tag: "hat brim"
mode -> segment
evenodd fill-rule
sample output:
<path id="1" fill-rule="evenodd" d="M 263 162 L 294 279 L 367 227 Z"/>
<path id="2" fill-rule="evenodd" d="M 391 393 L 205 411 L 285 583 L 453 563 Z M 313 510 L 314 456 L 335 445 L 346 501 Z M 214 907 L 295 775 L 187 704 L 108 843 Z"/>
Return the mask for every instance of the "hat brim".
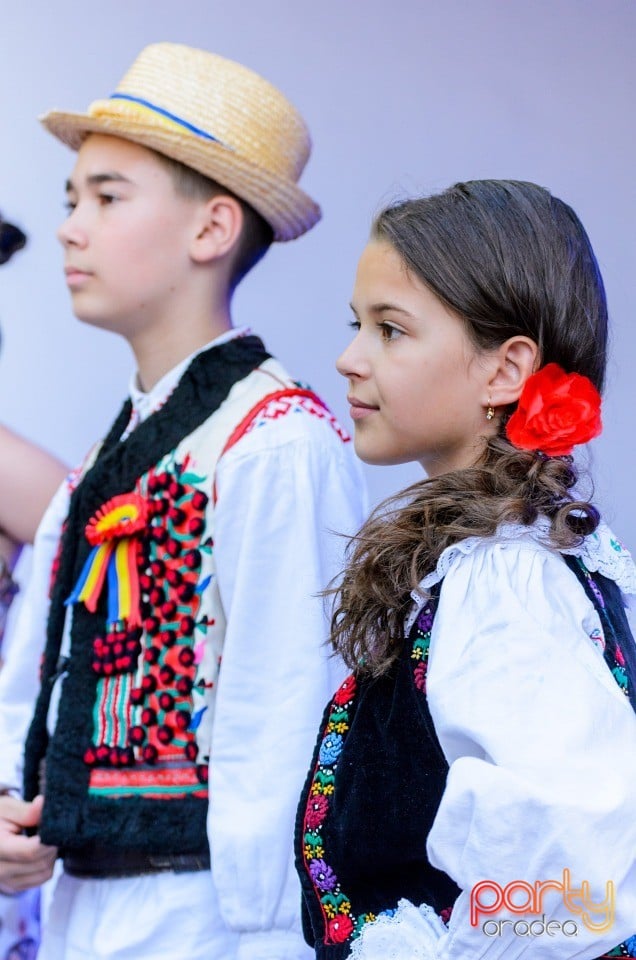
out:
<path id="1" fill-rule="evenodd" d="M 292 181 L 279 178 L 241 156 L 233 149 L 217 142 L 201 139 L 166 127 L 149 129 L 147 122 L 126 116 L 93 116 L 52 110 L 39 119 L 47 130 L 73 150 L 78 150 L 89 133 L 100 133 L 123 138 L 172 158 L 216 181 L 250 204 L 272 227 L 275 241 L 286 241 L 295 239 L 310 229 L 321 217 L 320 207 Z"/>

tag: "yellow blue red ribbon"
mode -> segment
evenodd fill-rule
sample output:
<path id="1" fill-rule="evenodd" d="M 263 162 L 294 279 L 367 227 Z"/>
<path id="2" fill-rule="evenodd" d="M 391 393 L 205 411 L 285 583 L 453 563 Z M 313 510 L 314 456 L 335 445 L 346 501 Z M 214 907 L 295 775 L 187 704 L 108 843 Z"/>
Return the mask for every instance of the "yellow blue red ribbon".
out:
<path id="1" fill-rule="evenodd" d="M 103 505 L 89 521 L 85 529 L 85 535 L 93 547 L 84 565 L 77 582 L 66 602 L 67 606 L 82 601 L 90 612 L 95 612 L 106 581 L 108 597 L 107 620 L 109 624 L 125 621 L 129 627 L 141 626 L 139 579 L 138 575 L 137 552 L 138 543 L 135 534 L 146 527 L 148 516 L 148 503 L 135 492 L 112 498 Z"/>

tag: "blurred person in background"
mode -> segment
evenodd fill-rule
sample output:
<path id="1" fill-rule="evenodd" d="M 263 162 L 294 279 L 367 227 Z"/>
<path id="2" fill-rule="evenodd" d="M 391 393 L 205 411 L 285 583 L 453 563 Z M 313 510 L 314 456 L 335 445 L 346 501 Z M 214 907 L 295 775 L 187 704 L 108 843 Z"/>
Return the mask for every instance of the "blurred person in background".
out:
<path id="1" fill-rule="evenodd" d="M 67 472 L 65 466 L 52 455 L 0 423 L 0 669 L 4 658 L 3 643 L 8 612 L 19 587 L 12 574 L 23 544 L 32 544 L 36 531 L 48 503 Z M 34 960 L 37 952 L 39 931 L 39 890 L 35 889 L 16 896 L 0 895 L 0 960 Z M 25 245 L 26 237 L 22 230 L 3 219 L 0 214 L 0 265 L 7 263 L 13 254 Z M 6 655 L 10 655 L 7 644 Z"/>

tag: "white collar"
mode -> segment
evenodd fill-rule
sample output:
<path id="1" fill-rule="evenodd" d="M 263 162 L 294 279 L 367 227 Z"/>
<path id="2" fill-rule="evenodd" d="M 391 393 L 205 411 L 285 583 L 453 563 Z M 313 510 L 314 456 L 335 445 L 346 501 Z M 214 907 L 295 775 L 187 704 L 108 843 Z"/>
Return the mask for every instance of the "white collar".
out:
<path id="1" fill-rule="evenodd" d="M 147 393 L 140 388 L 137 370 L 133 375 L 130 382 L 129 393 L 132 404 L 131 424 L 135 425 L 144 420 L 163 405 L 174 390 L 185 371 L 196 356 L 212 347 L 217 346 L 234 339 L 249 334 L 250 330 L 245 326 L 229 330 L 210 341 L 181 361 L 160 378 L 160 379 Z"/>
<path id="2" fill-rule="evenodd" d="M 550 521 L 542 516 L 531 526 L 514 523 L 502 524 L 492 538 L 470 537 L 449 546 L 440 555 L 435 569 L 424 577 L 416 589 L 410 593 L 415 606 L 408 615 L 407 624 L 411 625 L 429 593 L 431 587 L 440 582 L 448 572 L 450 568 L 460 557 L 470 555 L 479 547 L 489 543 L 517 541 L 523 543 L 533 542 L 556 552 L 580 557 L 590 572 L 599 572 L 616 583 L 625 595 L 636 595 L 636 567 L 630 553 L 602 520 L 595 532 L 586 537 L 580 545 L 557 552 L 549 541 Z"/>

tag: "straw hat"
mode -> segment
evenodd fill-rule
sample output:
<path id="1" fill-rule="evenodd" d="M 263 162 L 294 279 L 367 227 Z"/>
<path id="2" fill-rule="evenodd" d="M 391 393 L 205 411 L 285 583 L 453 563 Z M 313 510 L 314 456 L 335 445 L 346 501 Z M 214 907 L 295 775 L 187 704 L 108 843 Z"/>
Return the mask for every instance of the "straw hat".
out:
<path id="1" fill-rule="evenodd" d="M 144 48 L 111 97 L 93 102 L 85 115 L 52 110 L 41 118 L 44 127 L 76 151 L 90 132 L 109 134 L 130 140 L 174 159 L 222 184 L 256 209 L 273 228 L 276 240 L 291 240 L 309 230 L 320 219 L 320 208 L 296 185 L 312 149 L 309 132 L 300 114 L 274 86 L 246 67 L 217 55 L 179 44 L 157 43 Z"/>

